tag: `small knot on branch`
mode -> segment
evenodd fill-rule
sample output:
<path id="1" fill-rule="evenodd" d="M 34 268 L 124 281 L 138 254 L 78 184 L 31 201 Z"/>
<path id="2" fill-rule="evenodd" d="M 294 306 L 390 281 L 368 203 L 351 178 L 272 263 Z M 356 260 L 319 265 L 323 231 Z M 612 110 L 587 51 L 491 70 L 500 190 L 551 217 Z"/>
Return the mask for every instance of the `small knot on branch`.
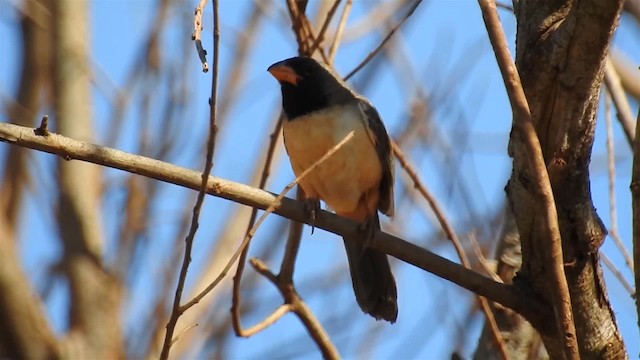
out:
<path id="1" fill-rule="evenodd" d="M 47 136 L 50 134 L 48 130 L 48 115 L 44 115 L 41 120 L 40 126 L 38 128 L 34 129 L 34 133 L 39 136 Z"/>

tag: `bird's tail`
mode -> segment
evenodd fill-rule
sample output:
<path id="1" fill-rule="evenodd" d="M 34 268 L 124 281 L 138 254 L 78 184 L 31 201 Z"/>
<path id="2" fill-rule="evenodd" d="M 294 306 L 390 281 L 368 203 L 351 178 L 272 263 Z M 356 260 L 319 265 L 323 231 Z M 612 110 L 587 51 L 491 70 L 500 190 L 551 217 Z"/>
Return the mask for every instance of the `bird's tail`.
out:
<path id="1" fill-rule="evenodd" d="M 394 323 L 397 317 L 397 291 L 394 277 L 391 271 L 387 255 L 368 247 L 362 243 L 345 237 L 344 241 L 349 264 L 353 287 L 357 301 L 362 311 L 372 316 L 378 320 L 382 319 Z M 379 219 L 376 212 L 373 225 L 380 229 Z"/>

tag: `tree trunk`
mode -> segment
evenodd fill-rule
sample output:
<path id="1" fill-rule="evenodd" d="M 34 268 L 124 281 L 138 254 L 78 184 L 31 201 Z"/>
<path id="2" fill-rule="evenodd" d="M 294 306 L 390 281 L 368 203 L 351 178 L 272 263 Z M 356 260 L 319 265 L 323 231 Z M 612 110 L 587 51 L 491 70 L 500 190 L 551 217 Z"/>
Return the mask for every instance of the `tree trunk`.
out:
<path id="1" fill-rule="evenodd" d="M 605 56 L 623 4 L 623 0 L 544 1 L 521 0 L 513 3 L 517 19 L 516 62 L 547 166 L 558 213 L 565 267 L 575 322 L 580 355 L 584 359 L 620 359 L 626 357 L 625 348 L 617 328 L 607 295 L 598 258 L 598 250 L 606 235 L 606 231 L 594 208 L 591 198 L 589 176 L 589 166 Z M 542 240 L 540 205 L 536 204 L 526 150 L 518 128 L 513 127 L 508 152 L 513 158 L 513 171 L 507 187 L 507 194 L 515 216 L 521 239 L 523 263 L 514 282 L 530 289 L 554 309 L 547 267 L 543 249 L 538 245 L 546 242 Z M 563 358 L 562 345 L 564 334 L 558 334 L 554 319 L 542 318 L 535 322 L 551 358 Z"/>

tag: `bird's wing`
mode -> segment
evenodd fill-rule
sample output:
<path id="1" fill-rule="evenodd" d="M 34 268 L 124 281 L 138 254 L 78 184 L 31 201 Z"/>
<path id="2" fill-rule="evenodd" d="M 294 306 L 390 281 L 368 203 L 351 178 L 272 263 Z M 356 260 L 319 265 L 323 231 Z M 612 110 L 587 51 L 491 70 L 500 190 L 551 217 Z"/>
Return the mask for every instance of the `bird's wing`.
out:
<path id="1" fill-rule="evenodd" d="M 363 119 L 366 123 L 369 135 L 374 145 L 380 161 L 382 165 L 383 172 L 380 187 L 380 195 L 378 209 L 387 216 L 392 217 L 394 213 L 394 193 L 393 189 L 394 183 L 394 165 L 391 150 L 390 140 L 383 123 L 376 109 L 365 99 L 358 97 L 358 106 L 363 115 Z"/>

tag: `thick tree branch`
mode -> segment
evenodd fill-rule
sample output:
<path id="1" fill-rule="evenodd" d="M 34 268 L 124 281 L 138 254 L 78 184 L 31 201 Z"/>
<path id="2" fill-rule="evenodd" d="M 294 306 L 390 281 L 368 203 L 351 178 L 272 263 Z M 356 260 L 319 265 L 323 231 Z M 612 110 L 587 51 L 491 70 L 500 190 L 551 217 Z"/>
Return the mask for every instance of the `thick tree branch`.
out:
<path id="1" fill-rule="evenodd" d="M 35 135 L 34 129 L 4 123 L 0 123 L 0 140 L 20 146 L 55 154 L 69 160 L 76 159 L 118 169 L 196 190 L 201 186 L 201 173 L 183 168 L 161 161 L 85 142 L 75 140 L 53 133 L 46 137 Z M 532 294 L 524 293 L 518 288 L 500 283 L 424 249 L 387 233 L 378 232 L 372 243 L 372 247 L 456 284 L 488 299 L 523 314 L 527 319 L 535 319 L 547 309 Z M 209 177 L 206 190 L 207 194 L 265 210 L 277 196 L 272 193 L 241 184 L 214 177 Z M 359 224 L 325 211 L 317 211 L 314 226 L 342 236 L 357 235 Z M 300 222 L 308 222 L 308 213 L 302 203 L 284 197 L 273 213 Z"/>
<path id="2" fill-rule="evenodd" d="M 485 23 L 507 91 L 514 115 L 514 128 L 517 127 L 522 136 L 523 141 L 529 155 L 533 189 L 540 204 L 539 208 L 542 213 L 542 224 L 539 224 L 544 233 L 543 239 L 547 242 L 541 245 L 549 250 L 546 254 L 550 270 L 548 274 L 548 280 L 552 282 L 552 295 L 554 311 L 558 314 L 557 320 L 558 332 L 564 339 L 564 354 L 567 359 L 579 359 L 579 353 L 570 295 L 564 269 L 563 253 L 558 222 L 558 216 L 549 177 L 536 131 L 532 122 L 531 114 L 518 72 L 509 52 L 507 42 L 498 17 L 495 1 L 487 0 L 479 0 L 480 5 Z"/>
<path id="3" fill-rule="evenodd" d="M 616 28 L 623 0 L 564 0 L 552 1 L 520 0 L 514 8 L 517 21 L 516 64 L 538 138 L 553 191 L 562 243 L 563 265 L 570 296 L 580 356 L 584 358 L 620 359 L 624 357 L 626 351 L 615 321 L 615 316 L 610 306 L 598 255 L 600 247 L 605 238 L 606 230 L 592 202 L 589 171 L 604 64 L 612 36 Z M 507 187 L 507 192 L 519 230 L 522 245 L 523 263 L 517 278 L 548 302 L 557 306 L 554 286 L 549 281 L 548 247 L 544 246 L 548 234 L 544 230 L 545 210 L 538 200 L 539 196 L 535 183 L 537 169 L 532 169 L 527 140 L 515 121 L 509 144 L 509 154 L 513 159 L 513 171 Z M 562 358 L 565 346 L 564 334 L 558 334 L 554 327 L 537 328 L 541 335 L 551 358 Z M 548 318 L 546 323 L 553 324 L 553 318 Z"/>

